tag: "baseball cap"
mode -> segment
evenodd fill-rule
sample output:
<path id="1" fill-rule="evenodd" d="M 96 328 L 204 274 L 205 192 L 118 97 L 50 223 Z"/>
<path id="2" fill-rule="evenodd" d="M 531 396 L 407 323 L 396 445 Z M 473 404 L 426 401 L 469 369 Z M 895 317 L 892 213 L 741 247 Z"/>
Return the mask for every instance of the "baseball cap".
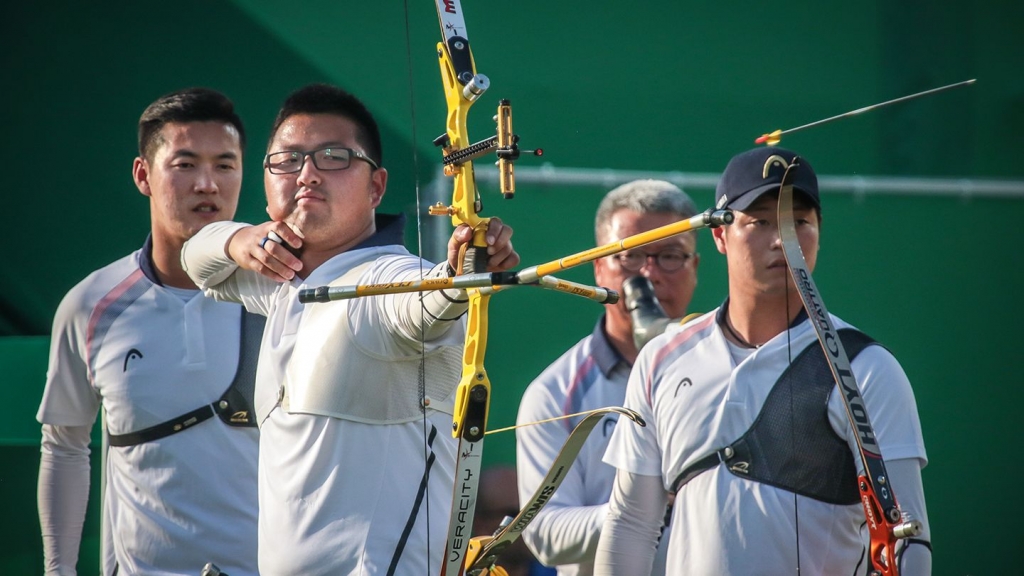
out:
<path id="1" fill-rule="evenodd" d="M 727 165 L 716 187 L 715 205 L 717 209 L 729 208 L 743 211 L 765 193 L 779 190 L 786 170 L 797 156 L 794 152 L 776 147 L 760 147 L 735 155 Z M 820 211 L 820 201 L 817 178 L 810 164 L 805 159 L 800 158 L 793 183 L 794 190 L 800 191 Z"/>

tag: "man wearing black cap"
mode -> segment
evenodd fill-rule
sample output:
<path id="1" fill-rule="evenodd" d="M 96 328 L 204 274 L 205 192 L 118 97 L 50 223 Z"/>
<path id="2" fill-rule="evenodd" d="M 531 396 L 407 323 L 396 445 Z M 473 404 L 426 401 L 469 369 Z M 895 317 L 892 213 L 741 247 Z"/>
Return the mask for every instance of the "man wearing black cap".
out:
<path id="1" fill-rule="evenodd" d="M 716 206 L 735 210 L 735 223 L 712 231 L 717 248 L 728 259 L 729 295 L 720 308 L 653 339 L 642 351 L 630 375 L 625 404 L 645 417 L 648 427 L 616 427 L 604 460 L 618 469 L 606 520 L 599 543 L 595 575 L 629 575 L 646 573 L 650 566 L 668 491 L 675 492 L 667 574 L 862 574 L 869 568 L 865 519 L 855 481 L 860 463 L 851 426 L 798 293 L 790 279 L 779 236 L 777 206 L 782 177 L 797 155 L 779 148 L 759 148 L 735 156 L 726 167 L 716 191 Z M 927 462 L 913 391 L 903 369 L 889 352 L 834 315 L 830 320 L 839 328 L 903 513 L 923 523 L 922 534 L 901 542 L 897 560 L 902 575 L 931 573 L 930 538 L 920 471 Z M 818 255 L 821 209 L 816 176 L 809 163 L 801 158 L 793 183 L 795 231 L 809 270 L 813 270 Z"/>

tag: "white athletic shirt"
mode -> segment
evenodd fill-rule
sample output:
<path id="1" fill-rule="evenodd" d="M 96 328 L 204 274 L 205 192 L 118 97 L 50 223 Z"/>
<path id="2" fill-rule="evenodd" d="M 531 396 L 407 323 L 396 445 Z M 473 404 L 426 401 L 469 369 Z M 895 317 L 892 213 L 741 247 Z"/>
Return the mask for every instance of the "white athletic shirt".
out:
<path id="1" fill-rule="evenodd" d="M 611 414 L 595 427 L 561 484 L 523 534 L 525 542 L 542 563 L 556 567 L 559 576 L 585 576 L 593 573 L 593 561 L 615 475 L 615 468 L 601 461 L 618 418 L 618 414 Z M 623 404 L 630 366 L 613 348 L 604 333 L 603 315 L 592 332 L 557 359 L 528 386 L 522 398 L 516 424 L 529 423 L 594 409 Z M 517 429 L 517 470 L 520 502 L 525 504 L 540 485 L 573 428 L 583 416 Z M 664 574 L 664 565 L 656 567 L 654 574 Z M 622 426 L 634 426 L 632 422 L 624 422 Z"/>
<path id="2" fill-rule="evenodd" d="M 617 427 L 604 460 L 627 473 L 660 477 L 666 491 L 682 470 L 702 457 L 732 443 L 751 427 L 774 383 L 789 365 L 789 344 L 794 357 L 808 346 L 818 346 L 812 326 L 805 320 L 768 342 L 736 366 L 713 311 L 679 328 L 671 328 L 642 350 L 627 387 L 626 406 L 635 409 L 647 420 L 648 427 Z M 738 477 L 721 465 L 702 473 L 681 488 L 675 499 L 672 518 L 673 536 L 669 543 L 668 574 L 790 574 L 797 567 L 794 498 L 791 492 Z M 880 346 L 869 346 L 851 363 L 885 460 L 917 460 L 922 468 L 927 460 L 913 393 L 905 373 L 892 355 Z M 864 569 L 865 519 L 860 505 L 838 506 L 798 496 L 800 568 L 808 574 L 851 574 Z M 836 433 L 854 448 L 854 439 L 839 395 L 832 393 L 828 406 L 829 421 Z M 908 487 L 899 502 L 904 511 L 926 521 L 923 496 L 918 485 Z M 836 329 L 850 326 L 832 315 Z"/>
<path id="3" fill-rule="evenodd" d="M 56 430 L 91 427 L 102 406 L 107 430 L 114 435 L 135 432 L 166 421 L 218 400 L 232 381 L 238 366 L 241 307 L 204 298 L 198 291 L 187 301 L 156 282 L 146 247 L 89 275 L 65 296 L 55 315 L 46 387 L 36 419 Z M 104 575 L 112 574 L 115 557 L 119 574 L 196 575 L 207 562 L 213 562 L 230 575 L 256 575 L 257 477 L 258 432 L 255 428 L 230 427 L 215 417 L 179 433 L 136 446 L 109 448 L 105 457 L 104 530 L 114 549 L 105 551 Z M 63 447 L 44 445 L 44 469 L 53 476 L 54 489 L 40 494 L 40 509 L 47 509 L 57 523 L 65 512 L 59 506 L 63 467 L 49 468 L 45 462 Z M 62 557 L 76 558 L 80 527 L 71 551 Z M 73 566 L 50 566 L 51 570 L 69 574 Z M 74 456 L 83 460 L 88 471 L 88 450 Z"/>
<path id="4" fill-rule="evenodd" d="M 261 423 L 259 555 L 261 575 L 420 575 L 440 572 L 452 499 L 457 441 L 451 437 L 452 416 L 446 413 L 428 409 L 426 421 L 380 424 L 286 411 L 277 405 Z M 303 278 L 279 285 L 249 271 L 241 270 L 223 255 L 224 244 L 242 224 L 225 223 L 206 226 L 183 248 L 183 262 L 195 281 L 213 297 L 241 300 L 251 311 L 269 315 L 257 372 L 256 409 L 289 388 L 289 363 L 316 355 L 294 347 L 297 338 L 315 341 L 315 336 L 303 331 L 306 307 L 297 301 L 298 290 L 327 285 L 363 261 L 373 261 L 359 279 L 359 283 L 379 283 L 420 279 L 422 262 L 399 245 L 401 221 L 383 226 L 378 215 L 378 232 L 362 244 L 329 260 Z M 356 299 L 348 302 L 350 335 L 360 347 L 377 355 L 381 363 L 420 355 L 420 343 L 410 336 L 424 320 L 432 337 L 424 344 L 427 354 L 441 347 L 463 347 L 464 320 L 432 323 L 430 315 L 422 315 L 418 293 Z M 425 493 L 420 493 L 427 458 L 432 461 Z M 405 386 L 415 395 L 418 381 L 387 384 Z M 451 317 L 458 317 L 466 307 L 462 304 Z M 458 382 L 457 375 L 449 384 L 453 392 Z M 340 326 L 323 339 L 336 337 Z M 331 306 L 339 303 L 309 305 Z"/>

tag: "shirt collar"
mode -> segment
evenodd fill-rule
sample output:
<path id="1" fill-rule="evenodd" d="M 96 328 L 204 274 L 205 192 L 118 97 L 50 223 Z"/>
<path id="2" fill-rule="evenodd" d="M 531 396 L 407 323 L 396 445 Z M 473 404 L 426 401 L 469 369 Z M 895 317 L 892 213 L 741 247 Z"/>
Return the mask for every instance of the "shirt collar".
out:
<path id="1" fill-rule="evenodd" d="M 163 286 L 156 273 L 152 258 L 152 248 L 153 250 L 152 233 L 148 234 L 140 251 L 139 260 L 139 266 L 145 277 L 154 284 L 159 286 Z"/>
<path id="2" fill-rule="evenodd" d="M 619 353 L 611 344 L 607 337 L 605 330 L 605 323 L 606 315 L 603 314 L 598 320 L 592 333 L 592 350 L 591 354 L 598 366 L 604 376 L 607 378 L 620 362 L 630 366 Z"/>
<path id="3" fill-rule="evenodd" d="M 404 231 L 406 219 L 405 215 L 400 213 L 396 215 L 379 213 L 375 215 L 375 222 L 376 230 L 374 234 L 367 238 L 357 245 L 350 249 L 351 250 L 381 246 L 394 245 L 404 245 Z"/>
<path id="4" fill-rule="evenodd" d="M 729 301 L 729 297 L 727 296 L 720 307 L 716 315 L 716 322 L 720 325 L 724 325 L 726 321 L 726 316 L 728 309 Z M 791 323 L 788 329 L 793 329 L 808 318 L 806 311 L 802 306 L 800 311 Z"/>

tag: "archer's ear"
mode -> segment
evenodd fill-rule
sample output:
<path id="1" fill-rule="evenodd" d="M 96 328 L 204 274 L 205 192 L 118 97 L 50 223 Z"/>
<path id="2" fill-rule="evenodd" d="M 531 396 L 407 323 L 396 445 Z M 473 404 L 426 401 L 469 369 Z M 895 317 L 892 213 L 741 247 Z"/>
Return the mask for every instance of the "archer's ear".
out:
<path id="1" fill-rule="evenodd" d="M 133 163 L 132 173 L 134 182 L 142 195 L 149 197 L 153 196 L 149 182 L 149 168 L 148 163 L 144 158 L 136 157 Z"/>
<path id="2" fill-rule="evenodd" d="M 372 205 L 375 209 L 379 205 L 386 190 L 388 174 L 387 170 L 384 168 L 377 168 L 371 175 L 371 180 L 370 189 Z"/>
<path id="3" fill-rule="evenodd" d="M 719 226 L 711 230 L 712 235 L 717 249 L 721 254 L 727 255 L 725 240 L 725 237 L 727 233 L 727 226 Z"/>

